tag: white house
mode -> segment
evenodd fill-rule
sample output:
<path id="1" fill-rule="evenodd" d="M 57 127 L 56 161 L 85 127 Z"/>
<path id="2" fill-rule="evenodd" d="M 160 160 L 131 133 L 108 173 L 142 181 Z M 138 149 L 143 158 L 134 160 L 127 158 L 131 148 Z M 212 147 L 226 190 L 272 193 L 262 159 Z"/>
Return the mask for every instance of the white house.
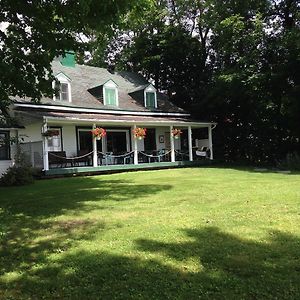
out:
<path id="1" fill-rule="evenodd" d="M 63 58 L 53 62 L 53 69 L 57 82 L 52 82 L 59 92 L 51 98 L 43 98 L 39 104 L 35 104 L 26 99 L 16 99 L 11 110 L 18 121 L 20 128 L 0 128 L 0 138 L 6 139 L 10 136 L 23 136 L 22 148 L 26 153 L 33 166 L 44 170 L 46 175 L 119 169 L 142 168 L 182 165 L 187 162 L 191 162 L 198 158 L 195 151 L 201 146 L 207 147 L 208 158 L 213 159 L 212 136 L 212 130 L 217 124 L 192 119 L 188 113 L 172 104 L 166 95 L 162 94 L 150 83 L 140 75 L 128 72 L 118 72 L 112 73 L 102 68 L 75 64 L 73 55 L 69 53 Z M 0 146 L 0 174 L 13 164 L 14 154 L 14 147 L 2 142 Z M 99 140 L 94 137 L 90 131 L 95 128 L 104 128 L 107 134 Z M 146 137 L 139 139 L 134 137 L 133 132 L 136 128 L 146 128 Z M 182 133 L 174 137 L 172 129 L 179 129 Z M 203 138 L 199 137 L 199 132 L 204 132 Z"/>

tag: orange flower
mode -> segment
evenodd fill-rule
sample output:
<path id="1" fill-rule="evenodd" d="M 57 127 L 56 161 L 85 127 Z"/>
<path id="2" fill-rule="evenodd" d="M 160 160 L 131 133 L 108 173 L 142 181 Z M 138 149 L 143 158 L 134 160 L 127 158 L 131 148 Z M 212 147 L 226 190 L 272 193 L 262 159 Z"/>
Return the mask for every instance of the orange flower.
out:
<path id="1" fill-rule="evenodd" d="M 104 128 L 100 128 L 96 127 L 98 128 L 93 129 L 91 132 L 93 136 L 93 137 L 101 139 L 102 138 L 105 136 L 106 136 L 106 130 Z"/>
<path id="2" fill-rule="evenodd" d="M 183 132 L 179 129 L 174 128 L 173 130 L 172 128 L 172 136 L 176 137 L 180 137 L 180 136 L 182 133 Z"/>
<path id="3" fill-rule="evenodd" d="M 145 138 L 147 129 L 145 128 L 136 128 L 132 131 L 135 138 Z"/>

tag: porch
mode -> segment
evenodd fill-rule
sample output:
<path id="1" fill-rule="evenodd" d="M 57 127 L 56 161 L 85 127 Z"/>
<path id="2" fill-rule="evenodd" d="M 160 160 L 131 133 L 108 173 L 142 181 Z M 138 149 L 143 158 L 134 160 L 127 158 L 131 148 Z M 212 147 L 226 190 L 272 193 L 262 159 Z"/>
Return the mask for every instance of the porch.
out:
<path id="1" fill-rule="evenodd" d="M 43 116 L 43 122 L 38 129 L 41 133 L 40 151 L 27 151 L 34 165 L 36 165 L 37 158 L 40 158 L 45 174 L 49 176 L 80 173 L 105 172 L 111 172 L 123 170 L 131 170 L 175 167 L 189 165 L 198 165 L 200 161 L 213 159 L 212 131 L 216 124 L 196 122 L 184 119 L 150 117 L 114 116 L 110 120 L 106 114 L 104 118 L 98 114 L 83 118 L 83 116 L 61 117 Z M 106 136 L 98 140 L 91 134 L 92 128 L 105 128 Z M 147 128 L 146 138 L 139 139 L 134 137 L 133 132 L 137 128 Z M 172 133 L 173 129 L 179 129 L 182 133 L 176 139 Z M 33 149 L 32 144 L 24 143 L 27 150 Z M 44 134 L 50 131 L 55 131 L 55 135 L 51 136 Z M 37 131 L 37 127 L 31 131 Z"/>

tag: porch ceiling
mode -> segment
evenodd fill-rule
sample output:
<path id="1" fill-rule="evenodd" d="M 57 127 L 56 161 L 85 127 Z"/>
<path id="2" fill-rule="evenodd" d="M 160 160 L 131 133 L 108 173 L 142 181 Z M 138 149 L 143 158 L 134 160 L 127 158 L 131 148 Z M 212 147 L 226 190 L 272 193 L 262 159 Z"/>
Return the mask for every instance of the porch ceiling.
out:
<path id="1" fill-rule="evenodd" d="M 78 114 L 74 113 L 56 112 L 35 111 L 27 112 L 22 111 L 29 117 L 31 115 L 35 118 L 41 118 L 46 119 L 48 123 L 55 124 L 59 124 L 66 123 L 70 124 L 74 123 L 79 124 L 90 124 L 117 125 L 128 125 L 126 126 L 135 125 L 139 125 L 143 126 L 147 125 L 152 126 L 185 126 L 202 127 L 206 127 L 211 125 L 215 125 L 215 123 L 203 122 L 189 118 L 181 117 L 162 117 L 146 116 L 126 115 L 106 114 L 80 113 Z"/>

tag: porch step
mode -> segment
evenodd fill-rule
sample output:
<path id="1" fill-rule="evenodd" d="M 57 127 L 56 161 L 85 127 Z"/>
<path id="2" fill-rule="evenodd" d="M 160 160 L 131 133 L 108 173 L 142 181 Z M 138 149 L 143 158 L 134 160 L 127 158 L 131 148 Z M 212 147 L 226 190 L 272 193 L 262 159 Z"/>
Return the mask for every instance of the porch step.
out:
<path id="1" fill-rule="evenodd" d="M 84 167 L 62 168 L 58 168 L 52 169 L 45 171 L 45 177 L 55 177 L 66 176 L 87 175 L 91 175 L 112 173 L 133 171 L 142 170 L 163 169 L 167 168 L 188 167 L 207 165 L 212 162 L 209 160 L 200 160 L 198 161 L 192 161 L 194 162 L 186 161 L 171 162 L 149 163 L 145 163 L 136 165 L 130 164 L 126 165 L 114 165 L 94 167 Z"/>

